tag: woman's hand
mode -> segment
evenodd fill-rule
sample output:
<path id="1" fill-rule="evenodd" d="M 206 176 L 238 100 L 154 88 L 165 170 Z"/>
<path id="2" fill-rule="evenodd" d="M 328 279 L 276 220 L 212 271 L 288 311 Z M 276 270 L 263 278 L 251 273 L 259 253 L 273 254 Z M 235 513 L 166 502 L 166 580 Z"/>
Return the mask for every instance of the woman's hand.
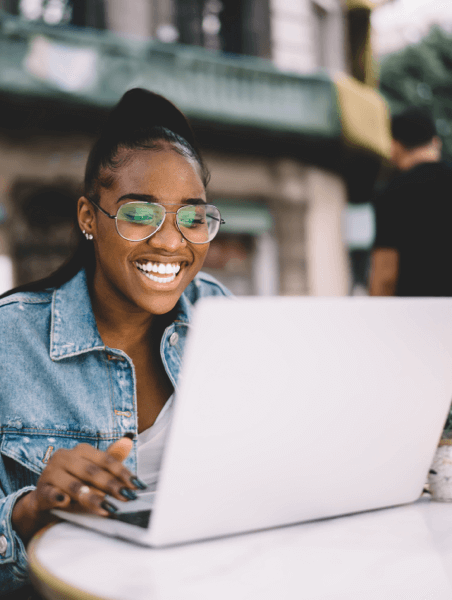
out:
<path id="1" fill-rule="evenodd" d="M 16 503 L 12 515 L 13 527 L 24 541 L 28 541 L 35 532 L 55 518 L 48 512 L 53 508 L 82 511 L 97 515 L 106 516 L 117 509 L 105 500 L 106 493 L 122 501 L 137 498 L 134 489 L 146 487 L 138 480 L 121 463 L 128 455 L 133 445 L 131 439 L 125 436 L 110 446 L 106 452 L 100 451 L 87 444 L 80 444 L 71 450 L 61 449 L 54 453 L 40 477 L 35 490 L 20 498 Z"/>

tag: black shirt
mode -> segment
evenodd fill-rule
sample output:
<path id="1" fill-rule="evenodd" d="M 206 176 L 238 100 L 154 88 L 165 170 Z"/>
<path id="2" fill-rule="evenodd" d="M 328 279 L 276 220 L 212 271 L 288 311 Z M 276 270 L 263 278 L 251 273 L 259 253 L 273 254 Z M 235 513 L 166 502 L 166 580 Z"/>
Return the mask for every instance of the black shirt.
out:
<path id="1" fill-rule="evenodd" d="M 376 200 L 375 204 L 376 216 L 376 231 L 375 248 L 393 248 L 399 251 L 399 274 L 396 291 L 396 296 L 452 296 L 452 165 L 442 162 L 435 163 L 423 163 L 396 177 Z"/>

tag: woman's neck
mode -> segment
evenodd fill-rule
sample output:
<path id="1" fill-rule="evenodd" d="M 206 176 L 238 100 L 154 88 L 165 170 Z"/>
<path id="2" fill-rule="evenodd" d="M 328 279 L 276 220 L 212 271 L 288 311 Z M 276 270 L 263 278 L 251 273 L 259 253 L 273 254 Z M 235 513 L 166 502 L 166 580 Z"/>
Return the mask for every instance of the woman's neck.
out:
<path id="1" fill-rule="evenodd" d="M 104 344 L 110 347 L 121 349 L 127 353 L 127 349 L 139 347 L 145 344 L 149 344 L 149 337 L 151 332 L 155 327 L 156 316 L 132 306 L 126 302 L 122 303 L 117 302 L 117 299 L 106 294 L 98 293 L 93 287 L 90 291 L 93 310 L 98 330 Z"/>
<path id="2" fill-rule="evenodd" d="M 144 323 L 142 328 L 137 324 L 127 323 L 121 322 L 112 327 L 101 319 L 96 317 L 96 321 L 100 336 L 104 344 L 109 347 L 119 349 L 123 351 L 130 356 L 135 353 L 138 349 L 149 346 L 149 341 L 151 336 L 152 324 Z"/>

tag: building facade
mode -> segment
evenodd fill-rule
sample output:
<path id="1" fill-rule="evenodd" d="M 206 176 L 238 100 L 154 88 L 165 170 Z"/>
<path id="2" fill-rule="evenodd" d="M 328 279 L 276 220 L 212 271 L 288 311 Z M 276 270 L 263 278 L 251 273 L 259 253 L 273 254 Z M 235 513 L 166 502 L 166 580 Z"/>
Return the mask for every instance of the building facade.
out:
<path id="1" fill-rule="evenodd" d="M 363 19 L 364 42 L 370 14 L 366 3 L 351 7 L 341 0 L 222 0 L 166 0 L 122 2 L 115 0 L 73 3 L 62 0 L 35 2 L 3 0 L 0 22 L 0 100 L 3 108 L 0 123 L 0 283 L 4 289 L 49 274 L 71 251 L 70 216 L 81 188 L 85 158 L 107 111 L 127 89 L 141 85 L 171 98 L 191 118 L 211 172 L 210 199 L 218 205 L 227 224 L 212 245 L 204 267 L 238 294 L 344 295 L 350 292 L 351 277 L 348 251 L 343 232 L 343 215 L 346 204 L 363 199 L 385 154 L 389 140 L 384 103 L 366 81 L 365 43 L 350 53 L 355 39 L 350 37 L 351 14 Z"/>

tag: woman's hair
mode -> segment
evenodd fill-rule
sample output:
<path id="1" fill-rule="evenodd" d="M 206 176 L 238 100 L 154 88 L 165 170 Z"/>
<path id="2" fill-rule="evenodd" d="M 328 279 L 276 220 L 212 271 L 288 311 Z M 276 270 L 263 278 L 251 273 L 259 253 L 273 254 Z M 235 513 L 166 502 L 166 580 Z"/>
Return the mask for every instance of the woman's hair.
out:
<path id="1" fill-rule="evenodd" d="M 176 152 L 193 160 L 198 164 L 204 185 L 208 183 L 209 173 L 199 153 L 194 134 L 185 116 L 166 98 L 144 89 L 136 88 L 126 92 L 111 112 L 100 136 L 90 151 L 86 165 L 84 183 L 84 196 L 98 203 L 101 190 L 110 188 L 114 184 L 116 171 L 130 160 L 129 151 L 138 150 L 161 149 L 164 142 L 170 143 Z M 93 243 L 86 240 L 79 227 L 74 209 L 74 226 L 77 239 L 77 245 L 71 257 L 58 269 L 48 277 L 18 287 L 3 294 L 0 298 L 19 291 L 40 291 L 48 288 L 57 287 L 70 280 L 81 268 L 85 268 L 89 278 L 93 275 L 95 262 Z"/>

